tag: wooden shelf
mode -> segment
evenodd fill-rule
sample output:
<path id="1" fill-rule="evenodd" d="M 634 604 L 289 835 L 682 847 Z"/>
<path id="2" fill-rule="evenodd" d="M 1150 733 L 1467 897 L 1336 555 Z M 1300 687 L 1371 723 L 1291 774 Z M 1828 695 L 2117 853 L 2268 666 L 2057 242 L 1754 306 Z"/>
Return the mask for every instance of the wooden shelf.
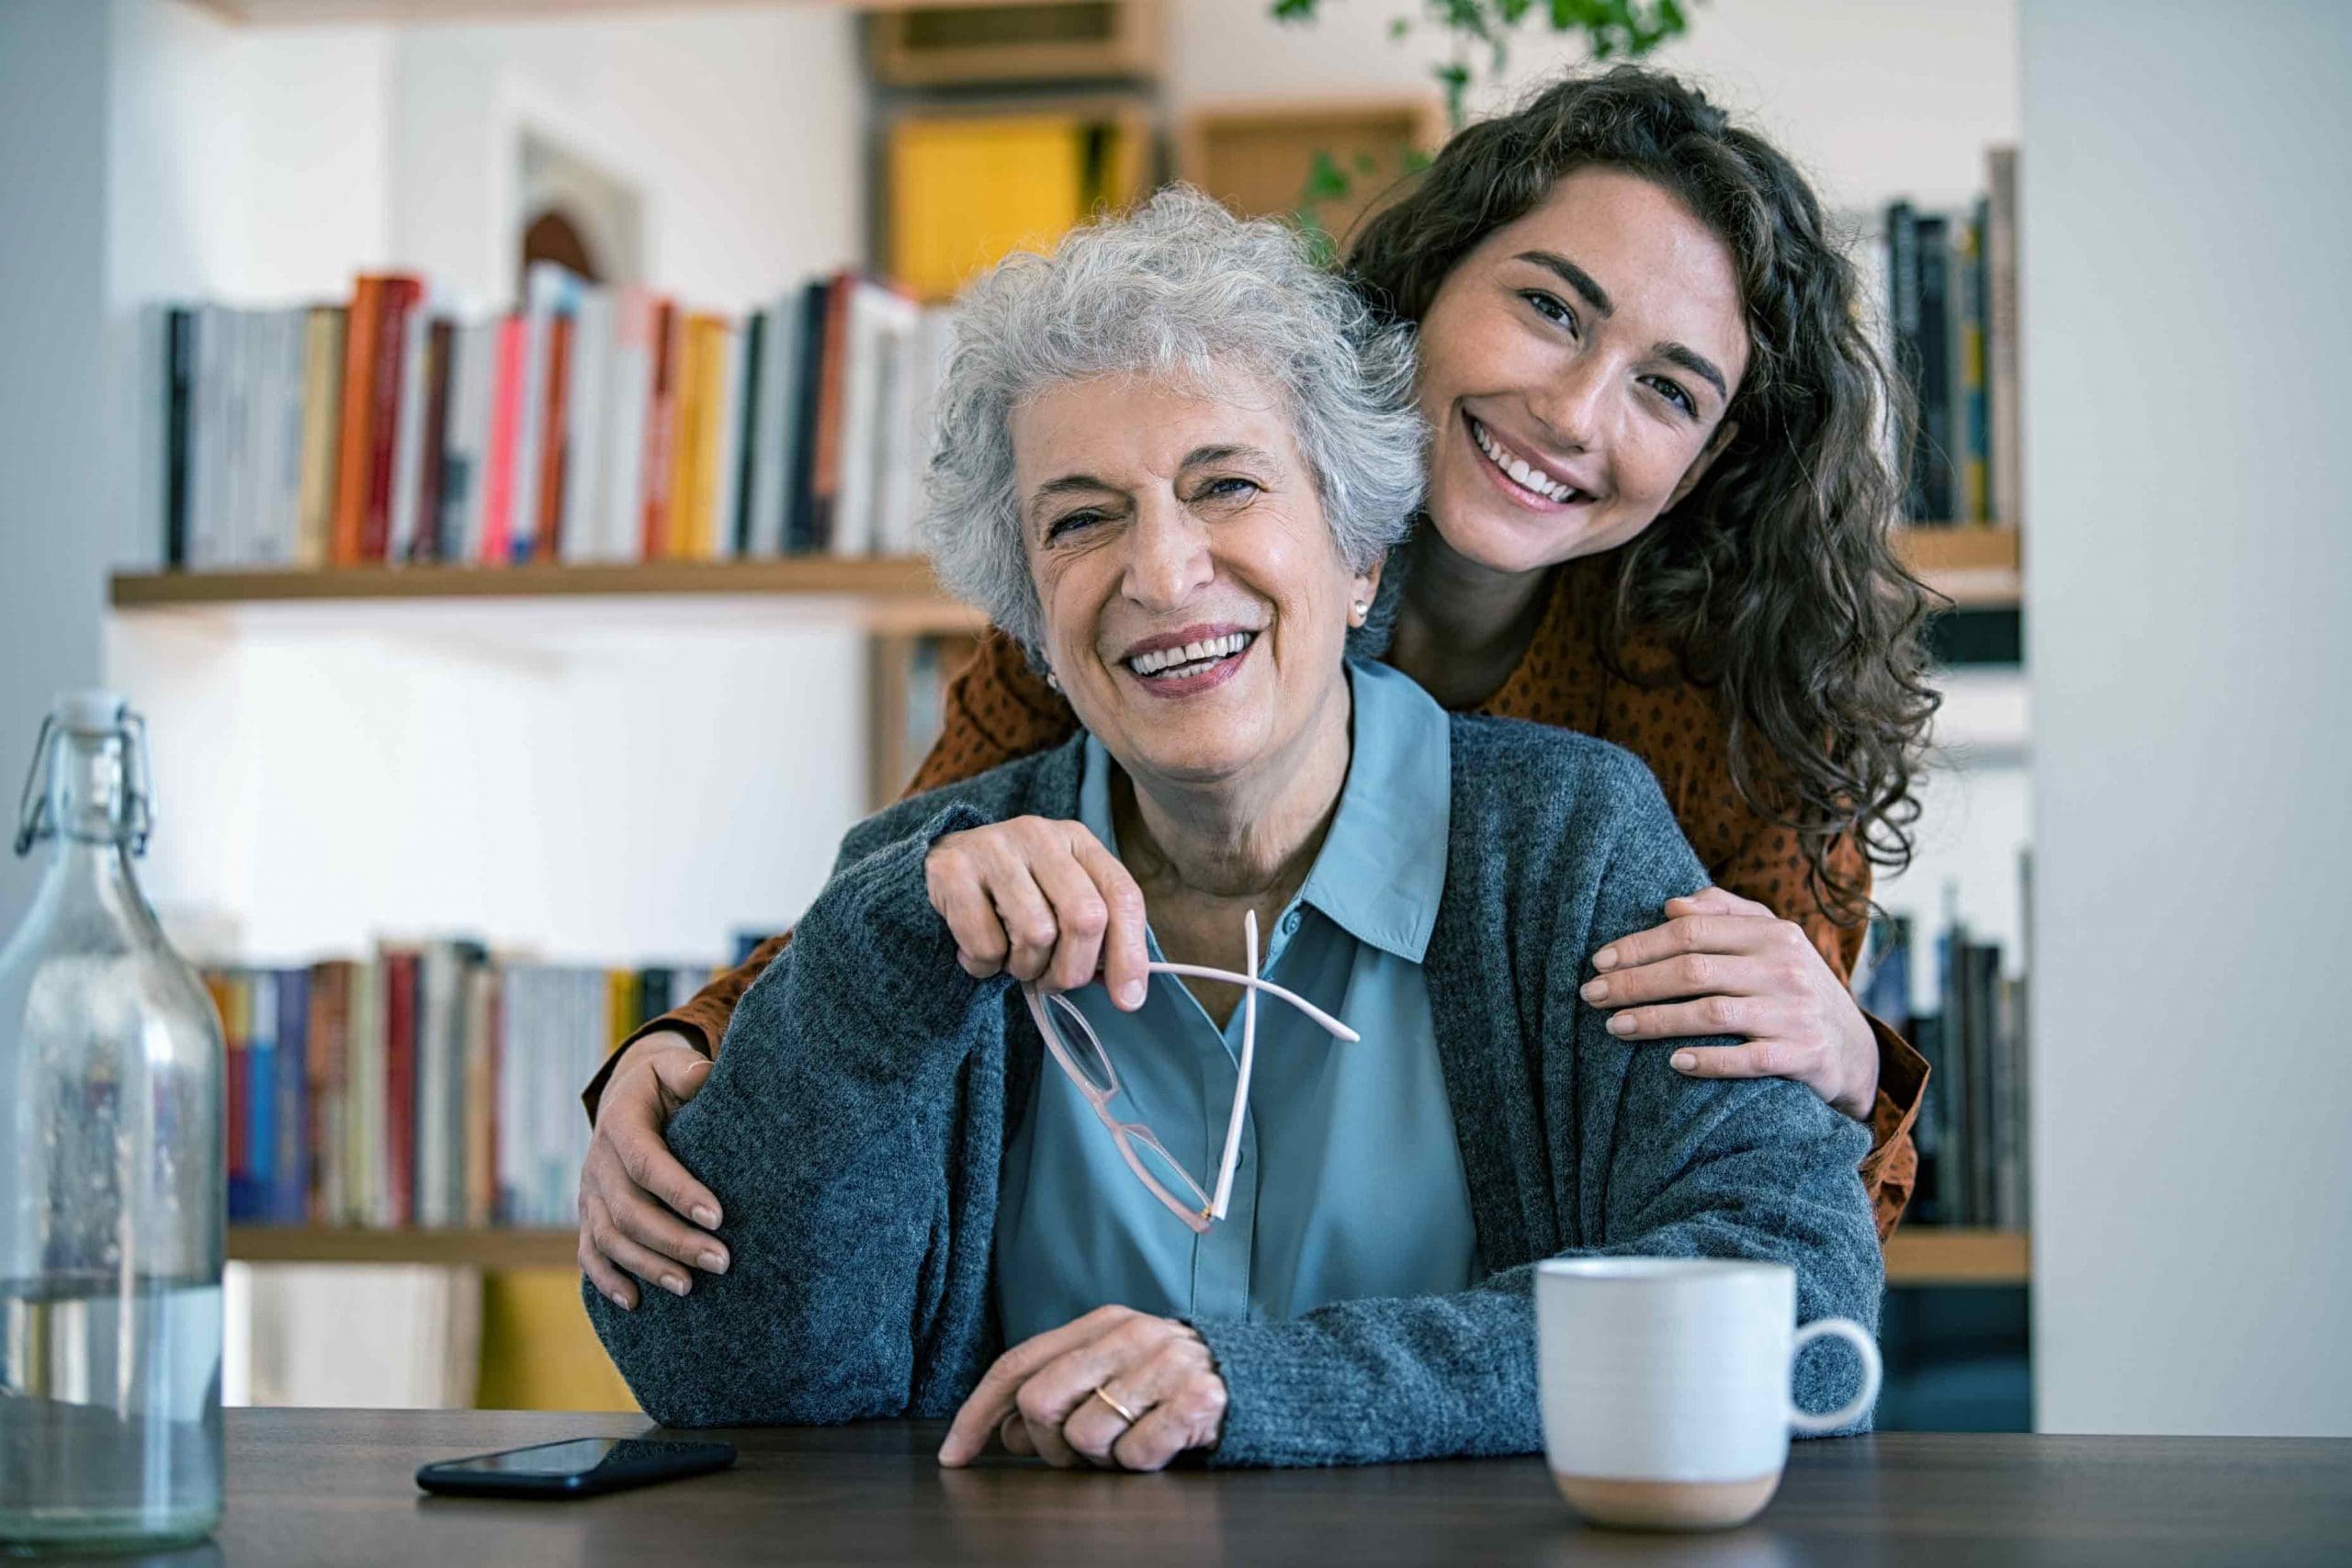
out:
<path id="1" fill-rule="evenodd" d="M 383 1230 L 332 1227 L 241 1225 L 228 1228 L 228 1255 L 231 1259 L 256 1263 L 381 1263 L 477 1266 L 493 1269 L 577 1269 L 576 1235 L 569 1229 Z"/>
<path id="2" fill-rule="evenodd" d="M 397 1263 L 475 1266 L 495 1269 L 575 1268 L 575 1235 L 570 1230 L 377 1230 L 310 1227 L 233 1226 L 229 1231 L 229 1257 L 246 1262 Z M 1887 1279 L 1892 1285 L 2021 1285 L 2030 1280 L 2028 1236 L 2019 1232 L 1910 1226 L 1899 1230 L 1887 1245 Z"/>
<path id="3" fill-rule="evenodd" d="M 2026 1233 L 1967 1228 L 1905 1225 L 1886 1243 L 1886 1273 L 1889 1285 L 2022 1285 L 2030 1282 L 2030 1240 Z"/>
<path id="4" fill-rule="evenodd" d="M 873 616 L 951 629 L 978 628 L 978 615 L 942 595 L 925 560 L 919 557 L 810 558 L 731 562 L 663 562 L 619 565 L 416 566 L 207 572 L 121 572 L 110 579 L 110 603 L 116 610 L 140 612 L 299 602 L 538 599 L 585 596 L 794 595 L 855 599 Z"/>
<path id="5" fill-rule="evenodd" d="M 1946 525 L 1910 525 L 1895 530 L 1896 547 L 1910 570 L 1962 608 L 2018 608 L 2022 594 L 2020 535 L 2014 526 L 1973 523 Z"/>

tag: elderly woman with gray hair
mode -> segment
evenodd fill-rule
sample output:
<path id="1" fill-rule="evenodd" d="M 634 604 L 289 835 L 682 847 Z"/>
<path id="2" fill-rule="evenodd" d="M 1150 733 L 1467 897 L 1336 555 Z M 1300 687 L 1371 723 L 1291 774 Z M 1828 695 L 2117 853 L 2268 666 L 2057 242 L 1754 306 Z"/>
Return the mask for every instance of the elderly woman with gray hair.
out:
<path id="1" fill-rule="evenodd" d="M 1856 1165 L 1869 1135 L 1795 1082 L 1690 1078 L 1611 1032 L 1578 993 L 1593 953 L 1707 881 L 1646 770 L 1606 743 L 1505 720 L 1450 716 L 1403 675 L 1350 655 L 1371 636 L 1384 556 L 1407 529 L 1419 485 L 1408 344 L 1310 261 L 1293 233 L 1180 191 L 995 269 L 963 301 L 932 474 L 930 536 L 942 577 L 1034 651 L 1085 727 L 1070 744 L 897 805 L 855 828 L 794 941 L 741 1002 L 707 1085 L 670 1123 L 672 1148 L 724 1201 L 731 1267 L 687 1298 L 651 1293 L 634 1313 L 585 1292 L 599 1333 L 648 1412 L 673 1426 L 955 1415 L 940 1458 L 967 1463 L 991 1438 L 1055 1461 L 1154 1470 L 1193 1450 L 1222 1464 L 1341 1463 L 1539 1448 L 1531 1280 L 1540 1258 L 1609 1253 L 1772 1258 L 1795 1266 L 1801 1317 L 1877 1318 L 1882 1257 Z M 1152 966 L 1114 998 L 1083 975 L 1023 987 L 968 956 L 993 926 L 1012 939 L 1093 856 L 1120 862 L 1145 904 L 1102 916 L 1145 924 Z M 1799 1393 L 1834 1404 L 1838 1367 L 1806 1361 Z"/>

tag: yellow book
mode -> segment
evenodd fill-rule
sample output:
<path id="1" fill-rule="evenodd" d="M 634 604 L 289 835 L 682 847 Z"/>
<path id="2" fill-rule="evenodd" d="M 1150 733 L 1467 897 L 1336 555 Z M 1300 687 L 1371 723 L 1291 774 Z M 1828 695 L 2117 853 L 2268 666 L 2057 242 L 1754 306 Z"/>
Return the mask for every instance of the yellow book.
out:
<path id="1" fill-rule="evenodd" d="M 294 564 L 309 570 L 327 566 L 337 479 L 346 311 L 344 308 L 321 306 L 310 310 L 305 324 L 300 461 L 298 488 L 298 528 Z"/>
<path id="2" fill-rule="evenodd" d="M 899 284 L 922 300 L 949 299 L 967 281 L 1016 249 L 1047 247 L 1087 214 L 1087 124 L 1074 117 L 1040 115 L 957 118 L 913 118 L 893 127 L 889 142 L 889 272 Z"/>
<path id="3" fill-rule="evenodd" d="M 718 468 L 724 445 L 721 427 L 728 402 L 725 385 L 727 320 L 718 315 L 697 315 L 692 323 L 702 343 L 695 367 L 698 380 L 696 403 L 697 433 L 695 436 L 693 525 L 691 558 L 709 561 L 718 558 L 718 505 L 720 488 Z"/>
<path id="4" fill-rule="evenodd" d="M 700 355 L 704 340 L 690 319 L 680 326 L 677 337 L 678 361 L 674 381 L 675 411 L 668 496 L 669 512 L 666 559 L 693 559 L 695 510 L 692 479 L 696 470 L 694 449 L 697 408 L 701 394 Z"/>

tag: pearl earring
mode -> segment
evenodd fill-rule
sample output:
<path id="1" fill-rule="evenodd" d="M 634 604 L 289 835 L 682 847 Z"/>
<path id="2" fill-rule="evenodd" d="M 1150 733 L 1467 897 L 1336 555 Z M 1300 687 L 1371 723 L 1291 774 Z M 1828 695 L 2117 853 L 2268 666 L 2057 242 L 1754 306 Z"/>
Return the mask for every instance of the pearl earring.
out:
<path id="1" fill-rule="evenodd" d="M 1046 675 L 1046 682 L 1049 688 L 1057 693 L 1062 690 L 1057 675 L 1049 670 Z"/>
<path id="2" fill-rule="evenodd" d="M 1351 605 L 1351 624 L 1361 626 L 1368 616 L 1369 605 L 1367 602 L 1357 601 Z"/>

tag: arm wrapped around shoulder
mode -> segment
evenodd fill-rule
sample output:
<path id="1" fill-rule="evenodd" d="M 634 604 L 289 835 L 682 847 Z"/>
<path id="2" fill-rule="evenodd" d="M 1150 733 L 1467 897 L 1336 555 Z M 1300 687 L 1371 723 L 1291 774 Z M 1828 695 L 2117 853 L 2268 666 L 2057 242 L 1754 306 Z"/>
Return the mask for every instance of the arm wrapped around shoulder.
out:
<path id="1" fill-rule="evenodd" d="M 972 980 L 955 962 L 953 939 L 926 899 L 922 860 L 936 838 L 987 820 L 968 805 L 935 810 L 915 832 L 853 844 L 786 950 L 741 999 L 708 1083 L 669 1125 L 672 1149 L 719 1198 L 732 1267 L 682 1299 L 649 1289 L 633 1313 L 585 1292 L 591 1321 L 645 1410 L 667 1426 L 823 1422 L 947 1410 L 984 1365 L 988 1222 L 996 1198 L 993 1166 L 977 1180 L 967 1151 L 996 1148 L 997 1137 L 965 1139 L 966 1122 L 994 1129 L 1002 1118 L 1001 984 Z"/>

